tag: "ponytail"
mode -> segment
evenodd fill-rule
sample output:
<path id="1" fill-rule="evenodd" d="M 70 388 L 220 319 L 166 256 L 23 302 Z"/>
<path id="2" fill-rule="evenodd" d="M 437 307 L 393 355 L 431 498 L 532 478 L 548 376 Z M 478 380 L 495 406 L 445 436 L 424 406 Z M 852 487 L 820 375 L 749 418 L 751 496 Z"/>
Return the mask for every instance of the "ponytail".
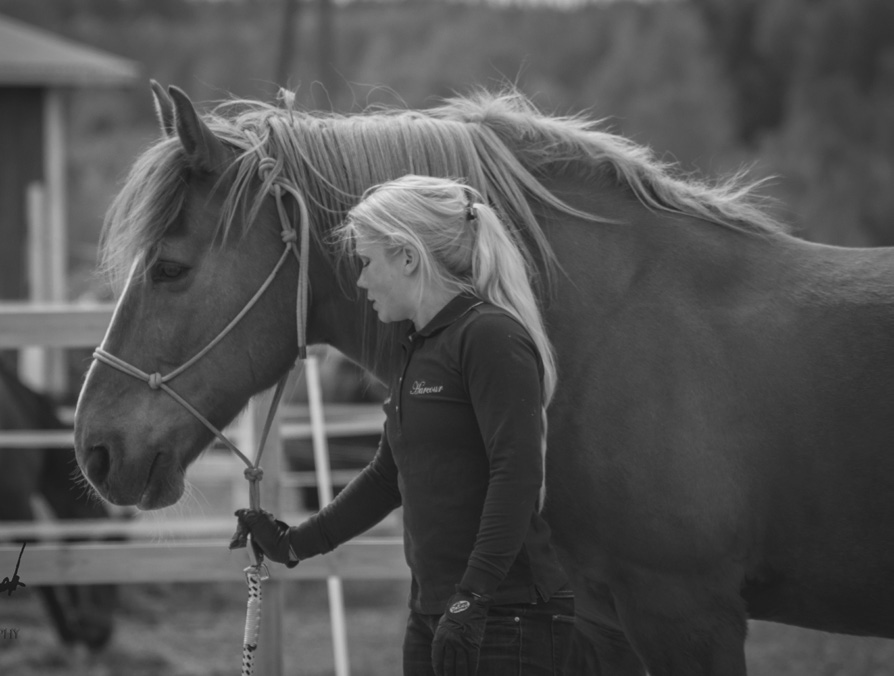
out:
<path id="1" fill-rule="evenodd" d="M 530 334 L 543 364 L 543 394 L 545 407 L 550 403 L 556 387 L 556 367 L 553 349 L 548 339 L 535 296 L 530 283 L 530 270 L 516 243 L 511 239 L 503 223 L 492 207 L 482 203 L 471 203 L 469 207 L 476 232 L 475 245 L 472 250 L 472 279 L 475 295 L 502 309 L 514 317 Z"/>
<path id="2" fill-rule="evenodd" d="M 535 344 L 543 365 L 543 404 L 541 408 L 542 426 L 541 449 L 542 468 L 544 477 L 546 472 L 547 430 L 548 419 L 546 411 L 555 391 L 557 377 L 554 353 L 547 336 L 540 312 L 531 286 L 528 266 L 516 244 L 511 239 L 502 221 L 489 205 L 478 203 L 470 203 L 468 208 L 477 224 L 477 236 L 472 258 L 472 279 L 477 296 L 506 311 L 525 327 Z M 542 508 L 545 498 L 545 481 L 541 485 L 538 509 Z"/>

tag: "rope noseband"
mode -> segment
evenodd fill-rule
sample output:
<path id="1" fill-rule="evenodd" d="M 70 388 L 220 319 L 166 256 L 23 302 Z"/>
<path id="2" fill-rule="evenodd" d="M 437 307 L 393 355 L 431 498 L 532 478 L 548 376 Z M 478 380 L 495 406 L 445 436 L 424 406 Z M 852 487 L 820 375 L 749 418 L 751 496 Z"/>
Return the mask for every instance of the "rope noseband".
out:
<path id="1" fill-rule="evenodd" d="M 273 420 L 287 380 L 288 374 L 278 381 L 259 441 L 254 463 L 218 428 L 167 384 L 194 365 L 222 341 L 256 304 L 272 283 L 290 255 L 294 255 L 299 265 L 296 305 L 296 324 L 299 359 L 306 359 L 306 335 L 308 306 L 309 216 L 305 199 L 296 186 L 282 177 L 282 161 L 267 157 L 261 157 L 257 170 L 263 189 L 273 197 L 280 222 L 284 249 L 276 264 L 260 287 L 242 309 L 207 345 L 191 358 L 168 374 L 148 373 L 99 347 L 92 354 L 96 360 L 148 384 L 151 389 L 165 392 L 207 428 L 246 465 L 244 474 L 249 483 L 249 503 L 252 510 L 260 510 L 260 492 L 259 483 L 263 476 L 260 461 Z M 256 556 L 253 545 L 249 541 L 247 548 L 251 564 L 244 570 L 249 591 L 243 651 L 242 670 L 243 676 L 249 676 L 253 673 L 254 653 L 257 648 L 262 595 L 261 584 L 269 575 L 260 555 Z M 299 206 L 300 220 L 298 232 L 290 223 L 283 201 L 285 193 L 292 196 Z"/>

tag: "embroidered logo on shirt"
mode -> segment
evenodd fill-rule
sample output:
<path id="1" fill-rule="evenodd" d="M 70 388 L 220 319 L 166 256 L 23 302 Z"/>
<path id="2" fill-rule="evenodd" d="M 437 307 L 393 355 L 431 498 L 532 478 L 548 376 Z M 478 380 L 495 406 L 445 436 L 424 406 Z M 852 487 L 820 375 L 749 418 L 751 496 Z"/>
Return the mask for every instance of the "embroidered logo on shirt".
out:
<path id="1" fill-rule="evenodd" d="M 471 606 L 470 602 L 465 600 L 458 601 L 449 607 L 449 613 L 454 614 L 460 613 L 466 610 Z"/>
<path id="2" fill-rule="evenodd" d="M 431 386 L 427 385 L 425 381 L 414 381 L 409 392 L 410 395 L 422 395 L 440 393 L 444 387 L 443 385 L 435 385 Z"/>

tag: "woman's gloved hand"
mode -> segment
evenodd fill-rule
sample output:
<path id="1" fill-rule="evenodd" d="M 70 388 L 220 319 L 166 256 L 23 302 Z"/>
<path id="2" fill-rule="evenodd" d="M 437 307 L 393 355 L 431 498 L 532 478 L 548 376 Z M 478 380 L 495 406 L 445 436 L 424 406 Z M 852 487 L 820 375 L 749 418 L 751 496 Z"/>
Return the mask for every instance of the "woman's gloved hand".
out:
<path id="1" fill-rule="evenodd" d="M 449 599 L 446 611 L 438 623 L 432 645 L 432 662 L 436 676 L 473 676 L 477 673 L 480 651 L 484 635 L 487 613 L 492 599 L 457 588 L 456 593 Z"/>
<path id="2" fill-rule="evenodd" d="M 264 510 L 240 509 L 235 512 L 238 521 L 236 530 L 229 545 L 230 549 L 242 548 L 246 546 L 247 537 L 250 533 L 253 547 L 257 553 L 262 554 L 274 562 L 282 563 L 291 568 L 297 565 L 300 559 L 295 553 L 290 541 L 291 528 L 283 522 L 277 519 L 270 513 Z"/>

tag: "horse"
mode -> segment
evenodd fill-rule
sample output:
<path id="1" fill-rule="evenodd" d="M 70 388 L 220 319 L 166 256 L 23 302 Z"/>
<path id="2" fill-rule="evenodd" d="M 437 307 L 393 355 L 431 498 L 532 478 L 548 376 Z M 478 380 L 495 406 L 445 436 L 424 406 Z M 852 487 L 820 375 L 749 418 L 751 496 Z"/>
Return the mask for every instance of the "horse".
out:
<path id="1" fill-rule="evenodd" d="M 201 115 L 183 90 L 152 85 L 162 136 L 138 158 L 108 212 L 102 242 L 104 267 L 121 289 L 116 311 L 81 391 L 75 418 L 77 461 L 96 492 L 113 503 L 153 510 L 180 499 L 186 467 L 254 394 L 278 382 L 307 344 L 330 344 L 386 382 L 401 325 L 379 325 L 355 287 L 357 268 L 349 256 L 339 256 L 329 234 L 368 187 L 410 173 L 463 178 L 497 209 L 528 258 L 558 362 L 559 386 L 549 411 L 543 511 L 576 594 L 576 635 L 570 672 L 622 676 L 739 676 L 747 673 L 744 645 L 749 617 L 853 635 L 894 638 L 894 349 L 894 250 L 826 247 L 797 237 L 770 215 L 758 182 L 741 173 L 717 180 L 697 179 L 658 159 L 650 149 L 609 131 L 583 114 L 561 117 L 541 112 L 518 90 L 476 91 L 444 100 L 425 110 L 373 109 L 346 114 L 301 111 L 288 103 L 227 100 Z"/>
<path id="2" fill-rule="evenodd" d="M 38 519 L 32 497 L 40 496 L 55 518 L 63 519 L 92 519 L 109 517 L 107 509 L 84 485 L 77 468 L 74 449 L 41 448 L 37 449 L 0 448 L 0 521 L 32 521 Z M 84 645 L 91 651 L 97 652 L 105 648 L 113 634 L 117 591 L 113 586 L 103 585 L 42 586 L 37 589 L 59 639 L 65 646 Z M 57 415 L 49 398 L 29 388 L 0 359 L 0 429 L 9 430 L 30 429 L 53 430 L 66 428 Z"/>

